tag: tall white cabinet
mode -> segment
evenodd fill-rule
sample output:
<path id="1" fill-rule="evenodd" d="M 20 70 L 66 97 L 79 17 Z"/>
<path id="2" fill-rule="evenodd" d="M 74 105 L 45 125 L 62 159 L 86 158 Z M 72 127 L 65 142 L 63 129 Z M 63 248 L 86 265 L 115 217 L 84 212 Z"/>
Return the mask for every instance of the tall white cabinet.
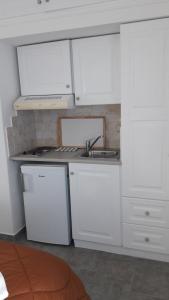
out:
<path id="1" fill-rule="evenodd" d="M 125 25 L 121 26 L 122 68 L 122 126 L 121 130 L 122 140 L 122 181 L 124 242 L 124 246 L 131 248 L 169 253 L 169 227 L 164 209 L 168 214 L 169 219 L 168 206 L 169 196 L 169 92 L 169 19 L 157 20 Z M 159 221 L 163 228 L 157 230 L 154 226 L 158 226 Z M 140 213 L 142 213 L 142 223 L 138 222 Z M 126 215 L 132 216 L 126 219 Z"/>
<path id="2" fill-rule="evenodd" d="M 120 103 L 120 36 L 118 33 L 113 35 L 109 35 L 94 37 L 78 39 L 72 41 L 73 51 L 74 82 L 75 88 L 75 95 L 76 105 L 90 105 L 109 104 L 113 104 Z"/>
<path id="3" fill-rule="evenodd" d="M 75 245 L 80 242 L 90 242 L 99 244 L 112 246 L 115 245 L 121 245 L 121 234 L 120 211 L 120 166 L 116 165 L 104 165 L 71 163 L 69 166 L 70 182 L 71 205 L 72 217 L 72 232 Z"/>
<path id="4" fill-rule="evenodd" d="M 123 177 L 123 188 L 122 190 L 123 196 L 130 196 L 163 200 L 169 200 L 169 145 L 168 132 L 169 128 L 168 124 L 169 118 L 169 87 L 168 83 L 169 77 L 169 20 L 157 20 L 122 26 L 121 31 L 122 55 L 122 128 L 122 143 Z"/>

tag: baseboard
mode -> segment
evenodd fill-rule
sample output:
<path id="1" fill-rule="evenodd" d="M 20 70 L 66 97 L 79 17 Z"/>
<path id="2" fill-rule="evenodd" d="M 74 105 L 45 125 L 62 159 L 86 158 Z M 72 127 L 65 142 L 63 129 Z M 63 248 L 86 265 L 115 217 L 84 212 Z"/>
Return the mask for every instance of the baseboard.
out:
<path id="1" fill-rule="evenodd" d="M 19 230 L 15 235 L 1 234 L 0 232 L 0 240 L 4 240 L 15 241 L 17 240 L 19 235 L 23 233 L 21 232 L 25 232 L 25 226 Z"/>
<path id="2" fill-rule="evenodd" d="M 94 250 L 103 251 L 116 254 L 141 258 L 153 260 L 167 262 L 169 262 L 169 254 L 163 254 L 145 251 L 143 251 L 132 249 L 125 248 L 120 246 L 119 247 L 96 243 L 83 241 L 79 240 L 74 240 L 74 243 L 75 247 L 82 248 L 84 248 Z"/>

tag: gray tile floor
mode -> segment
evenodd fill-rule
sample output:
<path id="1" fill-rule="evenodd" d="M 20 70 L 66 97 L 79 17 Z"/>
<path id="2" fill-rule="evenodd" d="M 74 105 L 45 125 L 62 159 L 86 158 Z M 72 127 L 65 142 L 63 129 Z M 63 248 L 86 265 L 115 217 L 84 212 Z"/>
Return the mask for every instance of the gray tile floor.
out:
<path id="1" fill-rule="evenodd" d="M 67 262 L 82 280 L 92 300 L 169 300 L 169 263 L 151 261 L 113 254 L 97 251 L 82 249 L 78 248 L 62 246 L 51 245 L 27 241 L 24 232 L 18 236 L 17 241 L 19 243 L 29 245 L 36 248 L 39 248 L 62 258 Z"/>

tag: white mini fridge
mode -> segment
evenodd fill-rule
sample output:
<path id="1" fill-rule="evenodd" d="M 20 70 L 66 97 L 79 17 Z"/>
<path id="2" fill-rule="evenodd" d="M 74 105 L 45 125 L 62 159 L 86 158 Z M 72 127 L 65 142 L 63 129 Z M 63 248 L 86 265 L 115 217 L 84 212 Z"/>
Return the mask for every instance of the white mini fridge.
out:
<path id="1" fill-rule="evenodd" d="M 30 240 L 48 243 L 65 245 L 69 245 L 71 241 L 71 233 L 70 210 L 69 195 L 67 173 L 67 165 L 41 165 L 35 164 L 33 165 L 22 165 L 21 170 L 23 177 L 24 192 L 23 193 L 25 214 L 27 235 L 27 239 Z"/>

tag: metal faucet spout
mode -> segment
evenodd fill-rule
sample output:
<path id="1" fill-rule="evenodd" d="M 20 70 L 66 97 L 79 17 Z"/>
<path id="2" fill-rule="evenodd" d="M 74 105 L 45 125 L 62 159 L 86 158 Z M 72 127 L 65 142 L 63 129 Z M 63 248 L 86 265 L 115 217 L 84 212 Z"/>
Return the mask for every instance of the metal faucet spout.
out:
<path id="1" fill-rule="evenodd" d="M 97 136 L 91 144 L 91 138 L 90 140 L 86 140 L 86 150 L 87 154 L 91 149 L 92 151 L 93 146 L 96 144 L 99 139 L 103 137 L 104 136 L 98 136 L 98 138 Z"/>

